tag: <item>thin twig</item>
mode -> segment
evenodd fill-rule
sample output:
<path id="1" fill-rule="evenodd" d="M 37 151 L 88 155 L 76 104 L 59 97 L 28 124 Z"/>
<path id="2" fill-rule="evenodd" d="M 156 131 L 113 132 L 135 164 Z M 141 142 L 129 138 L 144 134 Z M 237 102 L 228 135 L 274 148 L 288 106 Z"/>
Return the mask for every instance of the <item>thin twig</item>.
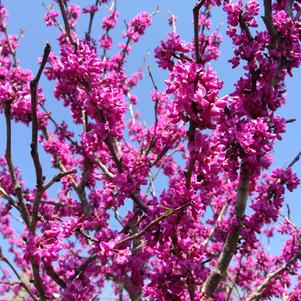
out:
<path id="1" fill-rule="evenodd" d="M 286 123 L 292 123 L 296 121 L 296 119 L 294 118 L 290 118 L 292 119 L 288 119 L 287 118 Z"/>
<path id="2" fill-rule="evenodd" d="M 109 170 L 99 159 L 95 153 L 94 155 L 94 159 L 97 166 L 103 171 L 104 175 L 110 179 L 113 179 L 114 175 Z"/>
<path id="3" fill-rule="evenodd" d="M 34 301 L 38 301 L 38 300 L 31 291 L 30 289 L 22 279 L 18 272 L 17 271 L 8 259 L 4 256 L 0 247 L 0 260 L 1 260 L 7 264 L 16 276 L 19 281 L 19 284 L 24 288 Z"/>
<path id="4" fill-rule="evenodd" d="M 301 154 L 301 150 L 291 162 L 288 166 L 288 167 L 292 168 L 291 167 L 300 160 Z"/>
<path id="5" fill-rule="evenodd" d="M 17 197 L 18 203 L 18 205 L 20 209 L 21 215 L 24 221 L 28 228 L 29 228 L 30 224 L 30 219 L 28 210 L 26 205 L 24 201 L 22 188 L 16 174 L 15 169 L 12 158 L 11 145 L 12 136 L 11 129 L 11 104 L 10 102 L 6 102 L 4 112 L 5 110 L 6 128 L 6 147 L 5 156 L 9 171 L 14 189 L 14 191 Z"/>
<path id="6" fill-rule="evenodd" d="M 61 129 L 60 125 L 59 125 L 51 115 L 51 114 L 46 108 L 43 104 L 40 104 L 40 106 L 43 110 L 48 116 L 47 117 L 53 124 L 56 127 L 60 129 Z M 61 131 L 61 132 L 68 141 L 73 144 L 73 145 L 78 147 L 78 143 L 70 137 L 63 131 Z"/>
<path id="7" fill-rule="evenodd" d="M 116 246 L 125 244 L 126 243 L 135 239 L 139 238 L 154 225 L 173 214 L 183 210 L 184 209 L 192 204 L 191 200 L 183 205 L 174 209 L 167 209 L 163 214 L 156 218 L 152 221 L 140 231 L 120 241 L 116 244 Z"/>
<path id="8" fill-rule="evenodd" d="M 115 138 L 113 137 L 108 133 L 105 139 L 104 138 L 104 142 L 108 148 L 112 157 L 112 158 L 116 165 L 119 173 L 123 173 L 123 168 L 121 159 L 118 157 L 116 147 Z M 141 201 L 137 195 L 137 192 L 131 192 L 130 196 L 134 202 L 143 212 L 147 212 L 148 211 L 148 207 L 144 204 L 142 200 Z M 98 115 L 101 122 L 105 123 L 106 119 L 103 113 L 99 110 L 97 110 Z"/>
<path id="9" fill-rule="evenodd" d="M 158 91 L 158 88 L 156 84 L 151 70 L 151 66 L 149 64 L 147 68 L 148 70 L 148 74 L 150 78 L 152 83 L 155 90 L 156 91 Z"/>
<path id="10" fill-rule="evenodd" d="M 174 209 L 168 209 L 161 215 L 152 221 L 140 231 L 132 235 L 131 235 L 124 239 L 116 243 L 115 248 L 117 252 L 117 247 L 123 245 L 123 244 L 133 240 L 136 239 L 140 238 L 144 233 L 154 225 L 173 214 L 177 213 L 177 212 L 181 211 L 192 204 L 192 202 L 190 201 L 181 206 Z M 94 253 L 88 257 L 82 264 L 77 267 L 75 273 L 72 277 L 71 279 L 73 280 L 79 276 L 86 268 L 92 262 L 97 259 L 98 253 Z"/>
<path id="11" fill-rule="evenodd" d="M 4 189 L 0 186 L 0 197 L 1 197 L 8 201 L 10 205 L 11 204 L 14 208 L 15 207 L 19 212 L 20 210 L 17 203 L 10 197 Z"/>
<path id="12" fill-rule="evenodd" d="M 60 182 L 62 178 L 69 175 L 74 174 L 77 172 L 76 169 L 71 169 L 73 170 L 65 171 L 66 172 L 61 172 L 55 175 L 47 184 L 43 186 L 43 190 L 46 191 L 54 184 L 57 182 Z"/>
<path id="13" fill-rule="evenodd" d="M 226 203 L 222 208 L 220 211 L 215 223 L 210 232 L 208 236 L 205 240 L 204 242 L 204 246 L 207 246 L 209 242 L 212 238 L 215 233 L 219 223 L 220 223 L 222 219 L 224 214 L 228 207 L 228 203 Z"/>
<path id="14" fill-rule="evenodd" d="M 7 28 L 4 28 L 4 33 L 7 40 L 7 44 L 12 56 L 13 60 L 13 67 L 17 67 L 17 63 L 16 52 L 13 48 L 11 42 L 10 42 L 7 30 Z"/>
<path id="15" fill-rule="evenodd" d="M 86 38 L 90 38 L 91 36 L 93 22 L 95 14 L 95 13 L 94 9 L 91 13 L 90 11 L 90 16 L 89 20 L 88 31 L 86 33 Z M 95 5 L 93 6 L 98 7 L 99 3 L 99 0 L 96 0 Z"/>
<path id="16" fill-rule="evenodd" d="M 299 258 L 301 257 L 301 241 L 300 232 L 299 230 L 292 222 L 288 217 L 284 215 L 280 212 L 279 214 L 283 216 L 284 218 L 295 230 L 297 238 L 298 238 L 299 248 L 298 252 L 287 261 L 284 263 L 277 269 L 273 272 L 269 273 L 262 282 L 252 293 L 246 300 L 247 301 L 256 301 L 261 299 L 263 292 L 264 294 L 264 289 L 268 286 L 272 279 L 273 279 L 283 272 L 287 270 L 290 266 L 292 264 Z"/>

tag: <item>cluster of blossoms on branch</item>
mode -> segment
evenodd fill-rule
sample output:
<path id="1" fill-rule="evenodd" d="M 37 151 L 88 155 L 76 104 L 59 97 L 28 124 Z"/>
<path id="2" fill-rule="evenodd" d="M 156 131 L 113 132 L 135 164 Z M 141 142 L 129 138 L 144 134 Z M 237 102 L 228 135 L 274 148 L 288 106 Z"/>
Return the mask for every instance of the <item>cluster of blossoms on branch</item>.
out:
<path id="1" fill-rule="evenodd" d="M 271 154 L 275 143 L 285 131 L 287 121 L 275 112 L 285 103 L 286 91 L 284 81 L 301 62 L 301 40 L 300 1 L 282 0 L 264 0 L 262 24 L 258 24 L 260 8 L 257 0 L 242 2 L 206 0 L 198 1 L 193 9 L 194 25 L 194 39 L 189 42 L 182 40 L 175 28 L 175 15 L 170 17 L 169 22 L 173 29 L 153 52 L 158 66 L 168 72 L 164 89 L 160 92 L 149 67 L 149 79 L 154 86 L 150 98 L 154 106 L 153 124 L 146 125 L 137 110 L 138 97 L 133 91 L 145 74 L 139 69 L 135 74 L 126 74 L 126 63 L 132 49 L 152 24 L 154 13 L 142 12 L 127 22 L 119 44 L 112 39 L 112 32 L 118 22 L 119 13 L 115 2 L 98 0 L 82 8 L 65 0 L 58 0 L 46 7 L 44 23 L 58 30 L 58 53 L 52 52 L 49 43 L 45 48 L 37 75 L 22 68 L 16 53 L 20 36 L 9 35 L 7 23 L 8 12 L 0 2 L 0 109 L 5 118 L 6 133 L 5 154 L 0 159 L 0 232 L 6 243 L 0 252 L 0 300 L 100 300 L 106 283 L 110 282 L 119 301 L 214 300 L 219 301 L 242 300 L 270 300 L 274 297 L 292 301 L 301 299 L 300 263 L 301 255 L 301 238 L 299 229 L 284 212 L 285 193 L 296 189 L 300 181 L 292 169 L 298 158 L 288 166 L 268 171 L 273 159 Z M 221 95 L 222 83 L 210 62 L 218 59 L 221 36 L 217 31 L 210 31 L 212 26 L 211 7 L 223 10 L 227 18 L 227 34 L 234 46 L 234 56 L 229 61 L 233 67 L 242 67 L 243 74 L 237 81 L 231 94 Z M 22 176 L 22 169 L 14 165 L 14 150 L 12 144 L 15 121 L 31 128 L 31 154 L 35 179 L 35 187 L 28 187 Z M 54 97 L 71 118 L 60 123 L 57 116 L 50 111 L 40 81 L 41 75 L 55 83 Z M 261 235 L 269 239 L 282 234 L 286 241 L 278 255 L 271 255 Z M 78 20 L 82 14 L 88 15 L 89 22 L 84 38 L 77 35 Z M 107 12 L 102 20 L 100 37 L 95 39 L 92 28 L 99 12 Z M 42 165 L 41 152 L 46 152 L 52 161 Z M 167 185 L 157 192 L 158 179 Z M 45 175 L 47 169 L 54 173 Z"/>

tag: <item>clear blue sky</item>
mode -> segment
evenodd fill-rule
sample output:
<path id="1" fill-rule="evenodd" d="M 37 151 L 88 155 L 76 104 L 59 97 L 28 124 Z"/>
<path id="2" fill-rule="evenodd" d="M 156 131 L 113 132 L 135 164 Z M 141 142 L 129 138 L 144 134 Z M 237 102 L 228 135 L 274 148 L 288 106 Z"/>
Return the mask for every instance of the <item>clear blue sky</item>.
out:
<path id="1" fill-rule="evenodd" d="M 133 73 L 143 62 L 145 55 L 150 52 L 146 62 L 152 66 L 154 76 L 160 88 L 164 89 L 165 72 L 159 72 L 152 58 L 153 50 L 171 29 L 167 25 L 167 11 L 169 10 L 178 16 L 177 30 L 184 40 L 191 40 L 193 35 L 192 16 L 192 9 L 196 1 L 186 0 L 117 0 L 117 4 L 121 14 L 120 20 L 128 20 L 140 11 L 154 11 L 158 4 L 161 12 L 153 17 L 153 26 L 147 30 L 146 34 L 138 44 L 134 45 L 132 55 L 128 62 L 127 69 Z M 17 54 L 22 67 L 32 69 L 35 74 L 37 68 L 37 59 L 41 54 L 46 42 L 50 42 L 54 49 L 57 49 L 56 42 L 57 30 L 45 26 L 42 20 L 45 10 L 42 5 L 42 1 L 10 0 L 3 0 L 4 5 L 8 8 L 9 12 L 8 28 L 10 33 L 17 34 L 21 28 L 25 29 L 25 34 L 21 41 Z M 297 118 L 296 122 L 287 126 L 287 131 L 282 141 L 278 143 L 274 152 L 276 165 L 286 166 L 301 149 L 301 140 L 299 135 L 301 131 L 301 112 L 300 107 L 301 93 L 300 86 L 301 71 L 294 70 L 294 78 L 287 79 L 288 95 L 287 105 L 278 113 L 287 118 Z M 18 126 L 13 127 L 15 131 L 14 140 L 14 159 L 16 164 L 23 168 L 23 175 L 28 185 L 33 185 L 33 169 L 29 150 L 30 138 L 29 131 Z M 218 72 L 219 76 L 224 82 L 224 94 L 231 93 L 233 84 L 240 76 L 239 71 L 233 71 L 227 61 L 232 56 L 232 46 L 224 34 L 221 59 L 214 66 Z M 149 78 L 146 76 L 136 92 L 140 99 L 142 116 L 148 121 L 153 117 L 145 112 L 152 112 L 149 94 L 152 88 Z M 41 82 L 47 98 L 46 107 L 54 113 L 55 118 L 59 121 L 68 118 L 66 112 L 56 105 L 52 93 L 53 85 L 43 79 Z M 294 222 L 300 226 L 301 204 L 300 206 L 301 190 L 286 195 L 291 208 L 291 215 Z M 224 12 L 213 10 L 212 28 L 219 27 L 221 32 L 225 32 Z M 84 15 L 80 23 L 79 30 L 82 38 L 87 26 L 88 16 Z M 101 20 L 99 13 L 95 18 L 94 28 L 95 38 L 100 31 Z M 124 24 L 122 23 L 114 31 L 114 37 L 119 41 Z M 1 122 L 0 139 L 4 142 L 5 136 L 2 117 Z M 279 251 L 280 242 L 271 244 L 276 255 Z M 298 162 L 294 168 L 300 176 L 301 162 Z M 48 156 L 44 157 L 46 170 L 50 171 L 49 176 L 55 173 L 46 168 Z M 71 1 L 81 4 L 86 4 L 91 1 Z M 0 152 L 4 154 L 3 143 L 0 143 Z M 45 0 L 45 4 L 51 3 Z"/>

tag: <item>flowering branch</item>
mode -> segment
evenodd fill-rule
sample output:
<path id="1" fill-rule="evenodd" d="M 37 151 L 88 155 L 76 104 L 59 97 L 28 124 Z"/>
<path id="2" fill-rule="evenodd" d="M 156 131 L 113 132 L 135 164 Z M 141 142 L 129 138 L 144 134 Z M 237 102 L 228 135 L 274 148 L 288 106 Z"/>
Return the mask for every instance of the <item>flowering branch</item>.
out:
<path id="1" fill-rule="evenodd" d="M 192 202 L 190 201 L 181 206 L 174 209 L 168 209 L 160 216 L 156 218 L 152 221 L 140 231 L 120 241 L 116 244 L 117 246 L 120 245 L 124 244 L 132 240 L 140 238 L 140 237 L 154 225 L 158 223 L 162 220 L 176 213 L 181 211 L 192 204 Z"/>

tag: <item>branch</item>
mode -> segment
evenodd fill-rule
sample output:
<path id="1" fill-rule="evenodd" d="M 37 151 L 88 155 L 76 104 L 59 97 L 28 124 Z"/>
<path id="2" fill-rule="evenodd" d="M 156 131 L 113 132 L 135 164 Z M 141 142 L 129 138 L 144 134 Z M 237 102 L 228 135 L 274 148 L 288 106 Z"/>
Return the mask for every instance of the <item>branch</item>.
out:
<path id="1" fill-rule="evenodd" d="M 12 56 L 13 60 L 13 67 L 17 67 L 17 63 L 16 52 L 13 48 L 9 39 L 8 32 L 7 33 L 7 28 L 4 28 L 4 33 L 7 40 L 7 44 Z"/>
<path id="2" fill-rule="evenodd" d="M 191 179 L 192 175 L 196 160 L 195 158 L 192 158 L 192 153 L 190 153 L 190 157 L 188 166 L 187 170 L 184 171 L 184 175 L 186 180 L 186 188 L 189 188 L 191 184 Z M 188 144 L 189 143 L 193 142 L 195 135 L 196 126 L 194 122 L 191 119 L 190 123 L 189 128 L 187 132 L 188 140 L 189 140 Z"/>
<path id="3" fill-rule="evenodd" d="M 166 162 L 169 157 L 170 157 L 175 153 L 179 151 L 180 150 L 176 147 L 172 152 L 168 154 L 160 164 L 156 172 L 152 177 L 152 180 L 150 177 L 150 182 L 147 189 L 144 197 L 143 200 L 145 200 L 152 187 L 153 184 L 158 175 L 159 175 L 164 163 Z M 151 166 L 152 168 L 152 163 Z"/>
<path id="4" fill-rule="evenodd" d="M 17 203 L 10 197 L 4 189 L 0 186 L 0 197 L 1 197 L 8 201 L 10 205 L 11 204 L 14 208 L 15 207 L 19 212 L 20 210 Z"/>
<path id="5" fill-rule="evenodd" d="M 77 194 L 79 198 L 83 208 L 84 209 L 86 205 L 84 204 L 88 204 L 88 202 L 85 193 L 80 191 L 78 188 L 78 186 L 74 179 L 69 175 L 72 187 L 75 191 Z M 61 172 L 66 173 L 67 171 L 64 165 L 61 161 L 59 157 L 54 155 L 54 159 L 57 166 L 57 168 L 61 170 Z M 45 139 L 49 140 L 50 138 L 46 127 L 44 127 L 42 128 Z"/>
<path id="6" fill-rule="evenodd" d="M 203 4 L 204 4 L 205 0 L 199 0 L 198 2 L 193 9 L 194 28 L 194 39 L 195 53 L 196 63 L 200 64 L 201 62 L 202 64 L 202 59 L 200 55 L 199 34 L 199 11 Z"/>
<path id="7" fill-rule="evenodd" d="M 86 38 L 90 38 L 91 35 L 93 22 L 95 14 L 95 13 L 94 9 L 91 13 L 90 11 L 90 16 L 89 20 L 88 31 L 86 33 Z M 99 0 L 96 0 L 95 4 L 94 5 L 96 8 L 99 4 Z"/>
<path id="8" fill-rule="evenodd" d="M 61 14 L 63 18 L 65 29 L 67 35 L 69 39 L 71 44 L 77 49 L 77 44 L 74 40 L 72 36 L 71 30 L 67 15 L 62 0 L 58 0 L 58 3 L 60 8 Z"/>
<path id="9" fill-rule="evenodd" d="M 108 148 L 111 154 L 112 158 L 116 165 L 119 173 L 122 173 L 123 171 L 122 163 L 121 159 L 118 158 L 117 152 L 113 143 L 114 141 L 114 137 L 112 137 L 108 132 L 107 135 L 105 139 L 104 138 L 104 142 Z M 130 194 L 130 196 L 134 202 L 143 212 L 147 212 L 148 208 L 138 197 L 137 194 L 137 192 L 134 192 Z M 106 119 L 103 113 L 99 110 L 97 110 L 98 115 L 101 122 L 105 123 L 106 121 Z"/>
<path id="10" fill-rule="evenodd" d="M 239 23 L 242 31 L 246 31 L 245 32 L 247 36 L 249 41 L 253 41 L 254 39 L 249 28 L 249 27 L 244 20 L 243 17 L 242 12 L 239 16 Z"/>
<path id="11" fill-rule="evenodd" d="M 86 268 L 89 264 L 93 262 L 97 257 L 97 253 L 93 253 L 95 254 L 90 255 L 82 264 L 77 267 L 75 273 L 72 277 L 72 281 L 78 277 Z"/>
<path id="12" fill-rule="evenodd" d="M 47 191 L 54 183 L 59 182 L 60 182 L 62 178 L 68 175 L 74 174 L 76 173 L 76 169 L 73 169 L 68 171 L 62 172 L 61 172 L 57 174 L 45 185 L 44 184 L 43 191 Z"/>
<path id="13" fill-rule="evenodd" d="M 265 278 L 263 281 L 255 290 L 246 300 L 247 301 L 255 301 L 260 300 L 265 288 L 269 285 L 270 281 L 289 268 L 291 264 L 295 262 L 297 259 L 301 257 L 301 240 L 300 233 L 299 229 L 295 226 L 287 216 L 285 216 L 281 213 L 280 213 L 284 218 L 295 230 L 297 238 L 298 238 L 299 248 L 298 252 L 286 262 L 273 272 L 269 273 Z"/>
<path id="14" fill-rule="evenodd" d="M 16 175 L 15 169 L 12 158 L 11 147 L 11 104 L 10 102 L 6 102 L 4 112 L 5 110 L 6 128 L 6 147 L 5 156 L 9 171 L 14 189 L 15 194 L 16 194 L 21 215 L 24 221 L 28 228 L 29 228 L 30 223 L 30 219 L 28 210 L 26 204 L 24 203 L 23 194 L 22 188 L 18 179 Z"/>
<path id="15" fill-rule="evenodd" d="M 155 103 L 155 109 L 154 107 L 155 115 L 155 121 L 154 132 L 150 141 L 149 146 L 146 151 L 145 154 L 146 157 L 154 146 L 155 142 L 156 139 L 155 139 L 157 131 L 158 123 L 158 100 L 156 100 Z M 155 83 L 154 78 L 151 71 L 151 67 L 149 65 L 148 68 L 148 73 L 151 79 L 153 86 L 156 92 L 158 90 L 157 86 Z"/>
<path id="16" fill-rule="evenodd" d="M 77 147 L 79 147 L 78 143 L 74 140 L 62 130 L 61 131 L 61 127 L 55 120 L 51 115 L 51 111 L 50 113 L 43 104 L 40 104 L 40 106 L 43 110 L 48 116 L 47 117 L 53 124 L 55 127 L 59 128 L 66 139 L 72 144 Z"/>
<path id="17" fill-rule="evenodd" d="M 123 244 L 133 240 L 136 239 L 140 238 L 147 230 L 157 223 L 175 213 L 180 211 L 184 209 L 192 204 L 192 202 L 190 201 L 181 206 L 174 209 L 167 209 L 163 214 L 152 221 L 140 231 L 116 243 L 116 247 Z M 98 253 L 94 253 L 88 257 L 82 264 L 77 267 L 75 273 L 72 277 L 72 281 L 73 280 L 79 276 L 81 272 L 83 272 L 89 264 L 93 262 L 97 257 Z"/>
<path id="18" fill-rule="evenodd" d="M 32 213 L 31 230 L 34 234 L 36 227 L 39 207 L 41 199 L 43 192 L 43 181 L 44 183 L 43 172 L 38 151 L 38 126 L 39 128 L 37 113 L 37 90 L 38 84 L 47 61 L 49 55 L 51 50 L 51 46 L 47 43 L 45 47 L 43 57 L 37 74 L 35 78 L 30 82 L 31 98 L 32 129 L 31 154 L 33 161 L 35 169 L 36 179 L 36 187 L 37 189 L 33 206 Z"/>
<path id="19" fill-rule="evenodd" d="M 89 216 L 90 210 L 89 204 L 88 201 L 86 194 L 85 189 L 87 183 L 87 179 L 90 167 L 90 163 L 86 158 L 84 161 L 84 165 L 81 179 L 80 183 L 77 186 L 77 192 L 80 198 L 83 208 L 84 213 L 86 217 Z"/>
<path id="20" fill-rule="evenodd" d="M 39 301 L 45 301 L 49 298 L 46 297 L 46 293 L 44 288 L 42 278 L 41 280 L 39 269 L 39 265 L 34 262 L 33 258 L 31 259 L 31 263 L 33 274 L 33 282 L 37 290 L 40 297 Z"/>
<path id="21" fill-rule="evenodd" d="M 148 74 L 150 78 L 152 83 L 155 90 L 156 91 L 158 91 L 158 88 L 156 84 L 151 70 L 151 66 L 149 64 L 147 68 L 148 70 Z"/>
<path id="22" fill-rule="evenodd" d="M 156 165 L 163 157 L 168 151 L 170 148 L 169 144 L 168 146 L 167 144 L 158 155 L 155 160 L 151 162 L 151 166 L 149 167 L 152 167 Z"/>
<path id="23" fill-rule="evenodd" d="M 46 273 L 49 277 L 57 283 L 60 287 L 64 289 L 66 288 L 66 284 L 59 276 L 56 272 L 51 265 L 46 265 L 44 261 L 43 261 Z"/>
<path id="24" fill-rule="evenodd" d="M 146 213 L 148 210 L 147 204 L 146 206 L 143 201 L 138 197 L 136 192 L 132 192 L 130 195 L 131 198 L 138 207 L 140 209 L 144 212 Z"/>
<path id="25" fill-rule="evenodd" d="M 11 263 L 3 254 L 1 248 L 0 249 L 0 260 L 1 260 L 7 264 L 16 276 L 20 283 L 17 284 L 19 284 L 24 288 L 34 301 L 38 301 L 38 300 L 33 294 L 28 286 L 23 282 L 21 277 L 17 271 Z"/>
<path id="26" fill-rule="evenodd" d="M 97 166 L 103 171 L 104 175 L 110 179 L 113 179 L 114 176 L 109 170 L 99 159 L 95 153 L 94 154 L 94 159 Z"/>
<path id="27" fill-rule="evenodd" d="M 301 150 L 297 155 L 288 166 L 288 167 L 292 168 L 291 167 L 300 160 L 301 154 Z"/>
<path id="28" fill-rule="evenodd" d="M 277 44 L 276 41 L 277 35 L 278 35 L 273 23 L 272 14 L 272 1 L 270 0 L 264 0 L 264 16 L 262 17 L 264 22 L 266 26 L 266 28 L 271 37 L 271 47 L 272 49 L 277 48 Z"/>
<path id="29" fill-rule="evenodd" d="M 215 267 L 204 283 L 202 290 L 208 298 L 212 297 L 215 290 L 216 290 L 224 276 L 225 276 L 230 262 L 236 251 L 244 216 L 245 212 L 246 204 L 248 196 L 249 176 L 249 172 L 242 166 L 241 168 L 240 177 L 235 208 L 236 220 L 236 224 L 232 228 L 231 232 L 228 234 L 227 238 L 217 262 Z"/>
<path id="30" fill-rule="evenodd" d="M 118 246 L 135 239 L 139 238 L 150 228 L 162 220 L 177 212 L 181 211 L 192 204 L 191 200 L 183 205 L 174 209 L 168 209 L 161 215 L 152 221 L 140 231 L 120 241 L 116 244 Z"/>
<path id="31" fill-rule="evenodd" d="M 204 246 L 206 246 L 212 238 L 215 233 L 218 226 L 218 223 L 220 223 L 224 214 L 228 207 L 228 204 L 225 204 L 222 208 L 213 227 L 210 232 L 208 236 L 205 240 L 204 242 Z"/>

